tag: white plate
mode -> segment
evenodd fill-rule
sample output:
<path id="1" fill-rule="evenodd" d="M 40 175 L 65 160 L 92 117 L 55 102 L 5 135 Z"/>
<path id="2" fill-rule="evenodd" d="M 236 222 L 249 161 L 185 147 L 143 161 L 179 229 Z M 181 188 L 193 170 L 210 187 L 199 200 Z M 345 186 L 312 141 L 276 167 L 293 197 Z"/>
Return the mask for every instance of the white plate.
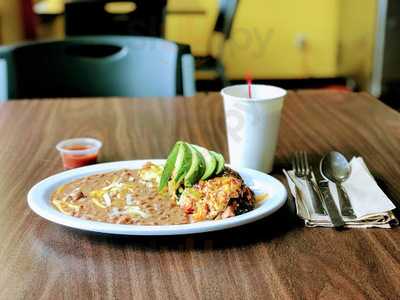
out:
<path id="1" fill-rule="evenodd" d="M 79 219 L 80 218 L 65 215 L 54 208 L 50 202 L 51 193 L 59 186 L 82 177 L 99 173 L 109 172 L 124 168 L 137 169 L 143 166 L 147 162 L 152 162 L 156 164 L 164 164 L 166 160 L 137 160 L 135 161 L 125 161 L 99 164 L 75 169 L 63 172 L 47 178 L 35 185 L 28 193 L 28 204 L 33 211 L 40 216 L 52 222 L 73 228 L 94 232 L 125 235 L 177 235 L 206 232 L 220 230 L 234 227 L 256 221 L 269 215 L 276 211 L 285 203 L 287 195 L 285 187 L 279 181 L 272 177 L 261 172 L 249 169 L 241 169 L 237 170 L 240 174 L 248 186 L 258 195 L 267 193 L 270 198 L 258 204 L 254 210 L 241 215 L 221 220 L 200 222 L 192 224 L 154 226 L 113 224 Z"/>

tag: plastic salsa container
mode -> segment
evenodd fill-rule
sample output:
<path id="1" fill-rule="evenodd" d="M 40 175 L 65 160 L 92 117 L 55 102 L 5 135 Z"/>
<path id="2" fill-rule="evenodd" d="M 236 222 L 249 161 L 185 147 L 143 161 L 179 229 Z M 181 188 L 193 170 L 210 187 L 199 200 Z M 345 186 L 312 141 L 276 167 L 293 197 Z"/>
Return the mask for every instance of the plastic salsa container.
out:
<path id="1" fill-rule="evenodd" d="M 97 161 L 99 151 L 102 146 L 102 142 L 96 139 L 90 138 L 75 138 L 73 139 L 63 140 L 56 145 L 57 150 L 59 151 L 63 162 L 64 169 L 71 169 L 93 164 L 95 164 Z"/>

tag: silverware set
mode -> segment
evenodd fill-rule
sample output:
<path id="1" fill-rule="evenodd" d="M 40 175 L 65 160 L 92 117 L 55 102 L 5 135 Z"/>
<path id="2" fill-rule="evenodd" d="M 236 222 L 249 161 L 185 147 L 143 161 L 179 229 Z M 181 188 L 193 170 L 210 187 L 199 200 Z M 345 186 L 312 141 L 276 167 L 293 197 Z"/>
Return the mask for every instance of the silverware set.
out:
<path id="1" fill-rule="evenodd" d="M 292 166 L 295 177 L 304 181 L 311 198 L 311 203 L 315 213 L 329 216 L 332 222 L 335 227 L 342 227 L 345 223 L 342 216 L 349 218 L 356 218 L 349 198 L 342 184 L 348 179 L 351 173 L 351 169 L 350 165 L 344 156 L 337 152 L 331 152 L 322 158 L 318 167 L 310 165 L 307 153 L 304 151 L 294 153 L 292 160 Z M 329 187 L 329 182 L 333 182 L 336 186 L 339 199 L 340 211 L 338 209 L 331 194 Z M 298 184 L 290 175 L 289 177 L 295 185 L 297 190 L 299 189 Z"/>

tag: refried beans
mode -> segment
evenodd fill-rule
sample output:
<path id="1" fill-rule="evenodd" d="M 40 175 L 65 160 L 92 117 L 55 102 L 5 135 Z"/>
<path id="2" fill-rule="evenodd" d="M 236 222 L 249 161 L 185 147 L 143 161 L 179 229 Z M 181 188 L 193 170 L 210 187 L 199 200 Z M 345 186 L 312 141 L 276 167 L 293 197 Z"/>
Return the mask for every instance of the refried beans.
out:
<path id="1" fill-rule="evenodd" d="M 60 211 L 65 214 L 83 219 L 118 224 L 162 225 L 185 224 L 190 222 L 187 215 L 168 194 L 158 193 L 158 181 L 154 178 L 145 178 L 139 174 L 140 170 L 123 169 L 115 172 L 94 175 L 79 179 L 59 187 L 51 196 L 51 203 Z"/>

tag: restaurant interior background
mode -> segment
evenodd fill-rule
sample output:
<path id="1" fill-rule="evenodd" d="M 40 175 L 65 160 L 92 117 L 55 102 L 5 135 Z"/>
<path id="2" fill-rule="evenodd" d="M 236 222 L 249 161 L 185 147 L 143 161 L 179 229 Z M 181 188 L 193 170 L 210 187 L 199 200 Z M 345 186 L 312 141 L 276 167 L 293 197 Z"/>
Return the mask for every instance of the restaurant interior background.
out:
<path id="1" fill-rule="evenodd" d="M 319 88 L 346 91 L 368 91 L 390 105 L 396 107 L 398 102 L 400 71 L 400 45 L 397 37 L 400 24 L 400 3 L 395 0 L 241 0 L 233 17 L 231 34 L 224 39 L 224 35 L 214 31 L 220 5 L 219 0 L 168 0 L 165 23 L 165 35 L 167 39 L 190 45 L 194 56 L 218 55 L 219 49 L 223 49 L 222 59 L 226 78 L 231 83 L 240 82 L 248 75 L 252 76 L 255 82 L 272 83 L 288 88 Z M 24 0 L 0 0 L 0 41 L 2 45 L 14 44 L 29 40 L 54 39 L 61 39 L 65 37 L 64 14 L 64 0 Z M 197 71 L 196 75 L 198 91 L 218 91 L 223 83 L 217 79 L 215 72 Z M 122 3 L 115 3 L 111 13 L 125 14 L 124 10 L 130 8 Z M 86 22 L 91 22 L 91 18 L 88 14 Z"/>

